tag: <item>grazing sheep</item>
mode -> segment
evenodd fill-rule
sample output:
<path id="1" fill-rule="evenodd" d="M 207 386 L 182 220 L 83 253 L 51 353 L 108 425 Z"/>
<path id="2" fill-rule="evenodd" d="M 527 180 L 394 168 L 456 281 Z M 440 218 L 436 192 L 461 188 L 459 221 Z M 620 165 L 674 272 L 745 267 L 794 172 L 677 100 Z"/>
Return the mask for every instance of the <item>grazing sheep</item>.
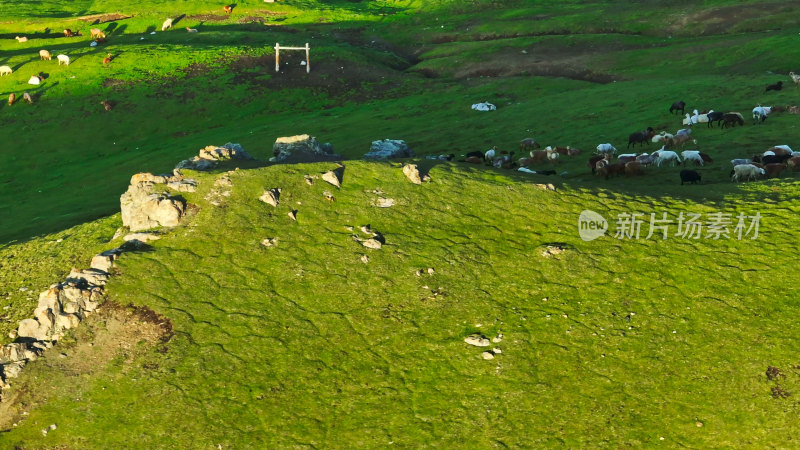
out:
<path id="1" fill-rule="evenodd" d="M 645 143 L 649 144 L 651 139 L 655 134 L 652 127 L 648 127 L 646 130 L 633 133 L 629 135 L 629 141 L 627 147 L 628 149 L 633 144 L 635 148 L 636 143 L 638 143 L 641 145 Z"/>
<path id="2" fill-rule="evenodd" d="M 554 163 L 558 163 L 559 162 L 560 154 L 552 149 L 549 145 L 546 150 L 546 152 L 547 160 Z M 548 151 L 547 149 L 551 149 Z"/>
<path id="3" fill-rule="evenodd" d="M 675 136 L 686 135 L 688 136 L 691 135 L 692 130 L 690 129 L 692 128 L 688 128 L 684 129 L 679 129 L 675 134 Z"/>
<path id="4" fill-rule="evenodd" d="M 672 115 L 674 111 L 676 114 L 678 110 L 682 114 L 684 114 L 685 106 L 686 105 L 684 101 L 680 101 L 678 102 L 674 102 L 670 108 L 669 110 Z"/>
<path id="5" fill-rule="evenodd" d="M 161 28 L 162 32 L 167 30 L 171 28 L 173 23 L 173 19 L 171 18 L 167 18 L 163 23 Z"/>
<path id="6" fill-rule="evenodd" d="M 777 83 L 770 85 L 769 84 L 766 88 L 766 92 L 767 91 L 773 90 L 778 91 L 782 90 L 782 86 L 783 82 L 782 81 L 778 81 Z"/>
<path id="7" fill-rule="evenodd" d="M 62 54 L 58 54 L 60 55 L 57 55 L 58 65 L 61 65 L 62 63 L 65 65 L 69 65 L 70 61 L 70 58 L 66 55 Z"/>
<path id="8" fill-rule="evenodd" d="M 197 33 L 198 31 L 197 29 L 193 29 L 193 28 L 186 27 L 186 30 L 191 33 Z"/>
<path id="9" fill-rule="evenodd" d="M 110 63 L 112 59 L 112 54 L 108 52 L 107 57 L 106 56 L 103 60 L 103 64 L 106 65 Z"/>
<path id="10" fill-rule="evenodd" d="M 744 120 L 742 114 L 737 112 L 730 112 L 723 114 L 722 122 L 722 128 L 726 128 L 730 124 L 732 128 L 736 126 L 736 124 L 743 126 L 744 124 Z"/>
<path id="11" fill-rule="evenodd" d="M 90 30 L 91 38 L 97 40 L 106 38 L 106 35 L 101 30 L 96 28 L 93 28 Z"/>
<path id="12" fill-rule="evenodd" d="M 714 122 L 717 122 L 717 126 L 721 125 L 722 120 L 724 115 L 724 113 L 717 111 L 710 111 L 710 112 L 706 114 L 707 118 L 707 127 L 712 127 Z"/>
<path id="13" fill-rule="evenodd" d="M 520 141 L 520 151 L 524 152 L 525 151 L 529 151 L 533 149 L 536 149 L 541 148 L 540 143 L 536 142 L 534 138 L 526 138 Z"/>
<path id="14" fill-rule="evenodd" d="M 643 165 L 641 163 L 634 161 L 625 163 L 624 170 L 626 176 L 644 175 Z"/>
<path id="15" fill-rule="evenodd" d="M 757 179 L 760 176 L 765 174 L 765 169 L 759 168 L 751 164 L 743 164 L 734 166 L 732 173 L 732 181 L 737 182 Z"/>
<path id="16" fill-rule="evenodd" d="M 19 43 L 23 43 L 28 41 L 28 38 L 26 37 L 16 36 L 15 38 L 18 42 Z"/>
<path id="17" fill-rule="evenodd" d="M 484 157 L 484 153 L 479 151 L 473 151 L 461 156 L 467 158 L 472 157 L 477 157 L 483 159 Z"/>
<path id="18" fill-rule="evenodd" d="M 40 50 L 39 53 L 41 60 L 51 60 L 51 55 L 49 51 L 45 50 Z"/>
<path id="19" fill-rule="evenodd" d="M 487 164 L 494 160 L 495 156 L 496 156 L 497 148 L 496 146 L 493 146 L 493 148 L 489 150 L 484 153 L 484 161 L 488 163 Z"/>
<path id="20" fill-rule="evenodd" d="M 665 131 L 661 131 L 660 133 L 653 136 L 651 140 L 651 142 L 655 143 L 659 143 L 663 141 L 668 138 L 672 138 L 675 136 L 672 134 L 668 133 Z"/>
<path id="21" fill-rule="evenodd" d="M 701 175 L 697 172 L 693 170 L 683 170 L 680 172 L 681 184 L 682 186 L 685 182 L 689 183 L 696 184 L 701 181 Z"/>
<path id="22" fill-rule="evenodd" d="M 605 154 L 603 155 L 596 155 L 591 157 L 587 163 L 587 165 L 591 170 L 592 174 L 595 174 L 597 167 L 597 163 L 604 160 L 606 164 L 610 161 L 611 155 L 609 154 Z"/>
<path id="23" fill-rule="evenodd" d="M 789 74 L 796 87 L 799 85 L 800 85 L 800 75 L 798 75 L 793 72 L 789 72 Z"/>
<path id="24" fill-rule="evenodd" d="M 679 158 L 678 154 L 673 151 L 668 151 L 663 148 L 658 151 L 653 153 L 658 155 L 656 158 L 656 164 L 659 168 L 663 163 L 669 162 L 673 166 L 681 163 L 681 159 Z"/>
<path id="25" fill-rule="evenodd" d="M 752 110 L 754 124 L 764 122 L 771 111 L 773 107 L 763 107 L 759 105 Z"/>
<path id="26" fill-rule="evenodd" d="M 700 155 L 699 150 L 686 150 L 681 153 L 681 156 L 684 158 L 683 163 L 684 167 L 688 161 L 692 161 L 697 165 L 703 166 L 704 162 Z"/>
<path id="27" fill-rule="evenodd" d="M 615 163 L 613 164 L 607 164 L 597 169 L 596 175 L 603 175 L 606 180 L 615 175 L 621 175 L 625 173 L 625 165 L 620 163 Z"/>
<path id="28" fill-rule="evenodd" d="M 778 155 L 783 155 L 787 154 L 791 155 L 794 153 L 791 148 L 787 145 L 777 145 L 768 150 L 771 151 L 775 154 Z"/>
<path id="29" fill-rule="evenodd" d="M 610 143 L 602 143 L 604 144 L 599 144 L 597 147 L 597 152 L 600 154 L 604 154 L 608 153 L 613 154 L 611 155 L 616 154 L 617 150 L 617 149 L 613 147 Z"/>
<path id="30" fill-rule="evenodd" d="M 63 32 L 65 37 L 73 37 L 79 35 L 79 31 L 78 33 L 74 32 L 70 29 L 64 29 Z"/>
<path id="31" fill-rule="evenodd" d="M 532 161 L 532 162 L 536 162 L 547 161 L 548 159 L 548 153 L 544 150 L 536 150 L 530 152 L 530 157 Z"/>
<path id="32" fill-rule="evenodd" d="M 640 163 L 643 167 L 648 167 L 653 164 L 656 160 L 656 156 L 655 156 L 648 154 L 644 153 L 636 157 L 636 161 Z"/>
<path id="33" fill-rule="evenodd" d="M 8 105 L 11 107 L 16 100 L 16 96 L 15 93 L 10 93 L 8 99 Z"/>
<path id="34" fill-rule="evenodd" d="M 2 65 L 4 66 L 0 66 L 0 76 L 2 76 L 7 75 L 12 73 L 12 71 L 11 67 L 7 65 Z"/>
<path id="35" fill-rule="evenodd" d="M 775 152 L 770 150 L 763 152 L 762 156 L 775 156 Z"/>
<path id="36" fill-rule="evenodd" d="M 764 168 L 765 172 L 766 178 L 778 177 L 779 175 L 786 167 L 784 164 L 776 163 L 769 163 L 771 164 L 766 164 Z"/>
<path id="37" fill-rule="evenodd" d="M 794 156 L 787 160 L 787 164 L 788 168 L 792 171 L 796 171 L 800 170 L 800 156 Z"/>
<path id="38" fill-rule="evenodd" d="M 33 105 L 33 101 L 31 95 L 27 92 L 26 91 L 23 95 L 23 99 L 28 103 Z"/>
<path id="39" fill-rule="evenodd" d="M 579 155 L 580 151 L 569 146 L 564 147 L 558 146 L 552 148 L 552 150 L 564 156 L 574 156 Z"/>
<path id="40" fill-rule="evenodd" d="M 731 160 L 731 163 L 733 167 L 738 166 L 736 165 L 751 164 L 752 161 L 748 159 L 743 159 L 739 158 L 741 159 L 735 159 Z"/>
<path id="41" fill-rule="evenodd" d="M 231 5 L 225 5 L 223 8 L 224 12 L 228 14 L 229 16 L 232 12 L 233 6 Z"/>
<path id="42" fill-rule="evenodd" d="M 704 163 L 713 163 L 713 159 L 708 154 L 701 152 L 700 151 L 699 155 Z"/>
<path id="43" fill-rule="evenodd" d="M 690 134 L 677 134 L 672 138 L 664 139 L 662 149 L 667 148 L 676 148 L 681 147 L 687 143 L 691 141 L 695 144 L 697 143 L 696 139 L 691 138 Z"/>
<path id="44" fill-rule="evenodd" d="M 38 75 L 34 75 L 29 79 L 28 84 L 34 85 L 38 85 L 41 84 L 42 80 L 42 77 Z"/>

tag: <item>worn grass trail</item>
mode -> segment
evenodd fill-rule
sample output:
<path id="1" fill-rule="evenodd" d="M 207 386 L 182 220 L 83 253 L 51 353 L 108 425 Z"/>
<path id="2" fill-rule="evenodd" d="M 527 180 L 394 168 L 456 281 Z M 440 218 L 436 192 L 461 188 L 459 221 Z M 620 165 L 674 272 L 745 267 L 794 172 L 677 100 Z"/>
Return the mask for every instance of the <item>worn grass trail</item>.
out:
<path id="1" fill-rule="evenodd" d="M 176 336 L 166 345 L 125 360 L 125 350 L 102 371 L 71 381 L 70 374 L 33 367 L 23 377 L 38 377 L 34 399 L 44 391 L 49 399 L 2 439 L 12 444 L 104 447 L 123 445 L 133 437 L 144 447 L 195 446 L 398 445 L 650 445 L 662 443 L 669 445 L 780 445 L 791 439 L 795 404 L 770 393 L 776 385 L 792 393 L 800 384 L 792 338 L 797 332 L 790 309 L 797 291 L 788 282 L 774 287 L 775 274 L 786 273 L 792 258 L 780 249 L 798 226 L 792 203 L 797 185 L 775 186 L 786 200 L 705 203 L 566 188 L 552 193 L 514 175 L 444 164 L 432 167 L 433 182 L 419 187 L 407 182 L 396 165 L 348 162 L 340 191 L 319 180 L 309 187 L 302 176 L 326 171 L 331 165 L 282 166 L 231 173 L 231 193 L 218 208 L 204 200 L 215 177 L 202 175 L 203 188 L 188 199 L 201 207 L 192 221 L 154 244 L 150 251 L 124 256 L 119 275 L 107 287 L 113 301 L 147 306 L 172 320 Z M 577 215 L 587 207 L 606 216 L 613 232 L 618 213 L 743 213 L 763 215 L 758 239 L 687 240 L 671 235 L 667 240 L 602 238 L 586 243 L 577 236 Z M 494 360 L 482 360 L 480 349 L 462 342 L 472 332 L 504 336 Z M 352 238 L 367 224 L 387 238 L 382 250 L 367 250 Z M 281 204 L 275 209 L 256 200 L 264 188 L 282 187 Z M 398 205 L 387 209 L 370 206 L 378 196 L 394 198 Z M 781 368 L 785 377 L 769 382 L 764 374 L 769 364 Z M 552 243 L 560 243 L 567 251 L 546 258 L 542 253 Z M 40 429 L 55 422 L 59 428 L 42 439 Z M 261 240 L 278 237 L 277 247 L 262 247 Z M 334 194 L 335 202 L 324 200 L 324 191 Z M 414 273 L 430 266 L 434 275 Z M 286 214 L 298 210 L 296 223 Z"/>

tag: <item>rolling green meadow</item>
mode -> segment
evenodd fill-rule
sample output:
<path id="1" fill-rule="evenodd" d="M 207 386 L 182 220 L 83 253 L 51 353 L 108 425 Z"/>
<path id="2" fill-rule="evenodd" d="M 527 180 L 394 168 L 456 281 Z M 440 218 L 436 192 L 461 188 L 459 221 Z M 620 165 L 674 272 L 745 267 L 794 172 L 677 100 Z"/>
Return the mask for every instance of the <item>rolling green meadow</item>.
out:
<path id="1" fill-rule="evenodd" d="M 784 110 L 755 125 L 749 115 L 755 105 L 800 106 L 800 90 L 787 74 L 800 70 L 800 3 L 756 1 L 660 1 L 322 0 L 240 1 L 228 16 L 220 3 L 207 1 L 0 1 L 0 63 L 14 70 L 0 79 L 0 335 L 4 340 L 37 306 L 38 294 L 102 251 L 122 245 L 119 198 L 136 172 L 166 173 L 207 145 L 240 143 L 257 161 L 225 164 L 210 172 L 183 171 L 200 183 L 196 192 L 182 193 L 191 212 L 161 239 L 122 254 L 106 287 L 106 304 L 15 378 L 0 400 L 0 448 L 312 448 L 797 447 L 800 386 L 795 262 L 800 231 L 798 173 L 743 183 L 730 182 L 731 162 L 785 143 L 800 151 L 800 116 Z M 746 124 L 726 129 L 694 125 L 690 147 L 712 155 L 714 162 L 698 168 L 702 183 L 680 185 L 680 167 L 650 167 L 643 176 L 605 178 L 592 175 L 585 163 L 600 143 L 610 142 L 624 154 L 629 134 L 650 127 L 672 133 L 684 127 L 668 106 L 681 99 L 690 110 L 740 111 Z M 459 155 L 491 148 L 520 154 L 519 141 L 530 136 L 545 145 L 578 147 L 582 154 L 530 167 L 557 171 L 547 177 L 461 162 Z M 285 165 L 268 163 L 276 138 L 307 133 L 333 145 L 345 168 L 340 188 L 317 177 L 338 166 L 330 162 Z M 363 161 L 371 141 L 403 138 L 418 156 L 411 161 Z M 593 210 L 609 221 L 606 235 L 587 242 L 579 235 L 579 215 Z M 275 72 L 274 45 L 311 46 L 309 74 L 301 52 L 281 52 L 281 72 Z M 432 179 L 420 185 L 411 184 L 400 169 L 405 162 L 417 163 Z M 707 223 L 697 238 L 681 234 L 684 218 L 696 213 Z M 365 225 L 386 238 L 381 249 L 365 248 Z M 277 208 L 257 200 L 265 189 L 282 188 Z M 650 228 L 651 215 L 669 218 L 667 238 Z M 640 236 L 622 233 L 631 213 L 642 219 Z M 482 349 L 463 341 L 473 333 L 496 340 Z M 103 29 L 108 42 L 91 48 L 89 29 Z M 725 216 L 728 234 L 715 235 L 709 221 Z M 498 106 L 495 112 L 474 112 L 469 106 L 485 100 Z M 423 158 L 452 152 L 454 162 Z M 388 209 L 375 206 L 381 197 L 395 200 Z M 42 73 L 42 85 L 27 85 L 30 76 Z M 70 65 L 57 65 L 56 54 L 69 55 Z M 172 30 L 160 31 L 166 17 L 174 18 Z M 50 50 L 52 61 L 39 60 L 40 49 Z M 66 27 L 83 36 L 64 38 Z M 764 89 L 783 80 L 780 92 Z"/>

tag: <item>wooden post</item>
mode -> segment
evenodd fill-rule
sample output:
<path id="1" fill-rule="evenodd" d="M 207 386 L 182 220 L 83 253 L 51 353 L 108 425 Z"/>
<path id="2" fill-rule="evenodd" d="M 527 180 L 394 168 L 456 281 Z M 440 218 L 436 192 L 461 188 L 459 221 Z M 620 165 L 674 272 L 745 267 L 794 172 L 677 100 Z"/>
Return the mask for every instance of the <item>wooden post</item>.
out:
<path id="1" fill-rule="evenodd" d="M 275 48 L 275 71 L 278 72 L 279 70 L 279 52 L 280 48 L 279 43 L 276 43 Z"/>
<path id="2" fill-rule="evenodd" d="M 308 43 L 305 44 L 306 58 L 306 65 L 307 73 L 310 73 L 310 59 L 309 52 L 310 48 Z"/>

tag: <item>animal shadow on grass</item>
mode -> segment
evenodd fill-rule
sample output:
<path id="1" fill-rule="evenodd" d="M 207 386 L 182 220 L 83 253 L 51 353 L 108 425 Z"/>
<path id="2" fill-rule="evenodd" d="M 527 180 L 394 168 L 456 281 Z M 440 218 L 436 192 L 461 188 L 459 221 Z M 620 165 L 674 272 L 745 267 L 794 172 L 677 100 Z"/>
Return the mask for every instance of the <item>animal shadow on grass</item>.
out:
<path id="1" fill-rule="evenodd" d="M 173 19 L 172 24 L 173 26 L 177 25 L 180 21 L 186 17 L 186 14 L 181 14 Z"/>

